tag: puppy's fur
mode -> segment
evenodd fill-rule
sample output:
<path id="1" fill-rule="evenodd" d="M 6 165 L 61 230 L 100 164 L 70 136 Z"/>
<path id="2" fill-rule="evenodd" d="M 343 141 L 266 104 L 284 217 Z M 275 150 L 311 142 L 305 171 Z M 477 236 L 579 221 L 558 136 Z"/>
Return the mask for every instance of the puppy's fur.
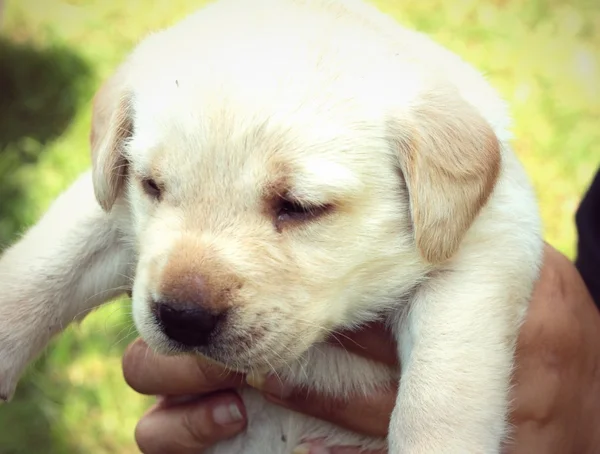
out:
<path id="1" fill-rule="evenodd" d="M 44 348 L 50 338 L 78 317 L 126 290 L 132 278 L 134 319 L 141 336 L 158 352 L 175 353 L 185 350 L 163 334 L 151 310 L 151 302 L 167 297 L 176 303 L 197 303 L 228 316 L 207 347 L 194 350 L 235 369 L 260 375 L 274 369 L 285 380 L 340 397 L 386 385 L 400 377 L 398 372 L 321 343 L 328 334 L 384 316 L 398 339 L 402 376 L 387 441 L 366 438 L 268 404 L 255 391 L 244 392 L 250 422 L 247 433 L 212 449 L 212 453 L 285 454 L 305 439 L 325 437 L 327 444 L 359 444 L 367 448 L 389 446 L 389 452 L 410 454 L 497 453 L 510 434 L 507 418 L 515 342 L 540 265 L 542 246 L 538 213 L 531 187 L 510 147 L 509 116 L 502 100 L 475 69 L 422 35 L 405 29 L 360 0 L 219 0 L 171 28 L 146 38 L 98 93 L 95 101 L 92 134 L 93 169 L 62 194 L 42 219 L 2 256 L 0 267 L 0 396 L 9 399 L 25 366 Z M 304 205 L 310 213 L 292 216 L 280 207 L 286 201 Z M 148 179 L 154 179 L 161 194 L 143 191 Z M 201 279 L 202 299 L 193 300 Z"/>

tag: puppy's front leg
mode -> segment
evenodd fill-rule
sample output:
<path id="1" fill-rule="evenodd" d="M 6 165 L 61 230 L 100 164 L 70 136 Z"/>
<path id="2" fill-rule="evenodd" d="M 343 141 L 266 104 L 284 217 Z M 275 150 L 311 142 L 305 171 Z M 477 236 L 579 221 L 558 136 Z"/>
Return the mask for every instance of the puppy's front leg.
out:
<path id="1" fill-rule="evenodd" d="M 115 215 L 104 213 L 95 200 L 90 172 L 83 175 L 53 203 L 48 212 L 14 245 L 4 253 L 0 260 L 0 400 L 8 400 L 12 395 L 20 376 L 28 363 L 38 355 L 52 337 L 76 319 L 81 318 L 96 306 L 124 292 L 130 283 L 131 248 L 121 242 Z"/>
<path id="2" fill-rule="evenodd" d="M 390 454 L 494 454 L 499 453 L 508 428 L 507 415 L 514 350 L 519 327 L 527 306 L 534 278 L 533 272 L 513 263 L 514 270 L 490 268 L 491 258 L 486 267 L 475 262 L 462 266 L 460 271 L 448 271 L 429 282 L 416 294 L 407 318 L 402 324 L 399 341 L 402 373 L 398 397 L 390 428 Z"/>

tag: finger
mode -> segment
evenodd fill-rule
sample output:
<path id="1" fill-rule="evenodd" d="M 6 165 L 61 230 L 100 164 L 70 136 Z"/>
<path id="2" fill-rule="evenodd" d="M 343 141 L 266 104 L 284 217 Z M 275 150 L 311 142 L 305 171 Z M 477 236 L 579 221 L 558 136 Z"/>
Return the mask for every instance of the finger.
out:
<path id="1" fill-rule="evenodd" d="M 244 429 L 246 422 L 246 417 L 241 400 L 235 393 L 223 393 L 208 397 L 198 401 L 177 406 L 168 406 L 164 407 L 159 404 L 150 410 L 139 422 L 135 431 L 135 439 L 142 454 L 199 454 L 205 449 L 218 442 L 234 436 Z"/>
<path id="2" fill-rule="evenodd" d="M 335 448 L 330 448 L 329 453 L 332 454 L 387 454 L 387 451 L 383 450 L 372 451 L 365 451 L 359 448 L 353 447 L 333 447 Z"/>
<path id="3" fill-rule="evenodd" d="M 359 394 L 343 399 L 333 398 L 299 389 L 290 388 L 280 382 L 277 377 L 270 376 L 263 380 L 254 377 L 247 381 L 249 385 L 260 390 L 268 400 L 283 407 L 321 419 L 356 432 L 375 437 L 383 437 L 387 436 L 390 419 L 396 400 L 397 384 L 392 383 L 387 387 L 381 388 L 368 395 Z"/>
<path id="4" fill-rule="evenodd" d="M 199 357 L 187 356 L 168 357 L 156 354 L 142 341 L 138 339 L 129 346 L 124 355 L 122 364 L 124 377 L 129 386 L 141 394 L 156 395 L 177 395 L 205 393 L 237 387 L 244 383 L 243 377 L 239 374 L 227 372 L 224 368 Z"/>
<path id="5" fill-rule="evenodd" d="M 396 341 L 383 322 L 375 322 L 355 331 L 346 331 L 332 335 L 330 341 L 331 345 L 336 345 L 346 349 L 358 355 L 384 363 L 393 366 L 398 366 Z"/>
<path id="6" fill-rule="evenodd" d="M 304 443 L 298 446 L 293 450 L 292 454 L 387 454 L 387 450 L 365 450 L 361 447 L 351 446 L 327 447 L 323 445 L 321 441 L 314 442 L 310 442 Z"/>

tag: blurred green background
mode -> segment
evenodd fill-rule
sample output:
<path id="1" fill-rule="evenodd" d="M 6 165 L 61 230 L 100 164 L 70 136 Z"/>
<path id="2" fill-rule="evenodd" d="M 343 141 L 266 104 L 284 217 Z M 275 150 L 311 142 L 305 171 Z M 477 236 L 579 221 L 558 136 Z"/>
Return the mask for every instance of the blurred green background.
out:
<path id="1" fill-rule="evenodd" d="M 515 148 L 528 170 L 540 197 L 547 241 L 573 259 L 576 240 L 573 218 L 579 201 L 600 162 L 600 3 L 596 0 L 421 0 L 417 1 L 381 0 L 374 2 L 406 24 L 429 33 L 485 72 L 509 102 L 515 119 Z M 7 0 L 0 36 L 0 245 L 7 245 L 45 210 L 52 199 L 89 165 L 88 137 L 90 117 L 90 102 L 95 90 L 125 54 L 150 30 L 169 25 L 205 2 L 196 0 Z M 102 308 L 58 339 L 29 372 L 12 404 L 0 407 L 0 454 L 120 454 L 137 452 L 133 438 L 134 424 L 150 402 L 129 390 L 121 378 L 120 356 L 127 343 L 135 337 L 126 300 Z"/>

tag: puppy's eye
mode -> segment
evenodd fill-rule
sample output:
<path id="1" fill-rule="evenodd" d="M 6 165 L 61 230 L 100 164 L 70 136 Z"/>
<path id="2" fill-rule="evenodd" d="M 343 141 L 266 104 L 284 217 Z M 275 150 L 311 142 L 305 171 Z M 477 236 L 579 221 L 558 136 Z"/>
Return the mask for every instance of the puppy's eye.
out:
<path id="1" fill-rule="evenodd" d="M 149 178 L 142 179 L 142 187 L 145 193 L 151 197 L 156 199 L 160 198 L 162 191 L 160 187 L 157 182 L 153 179 Z"/>
<path id="2" fill-rule="evenodd" d="M 290 222 L 302 222 L 312 220 L 325 214 L 332 209 L 332 205 L 304 205 L 292 200 L 281 199 L 277 205 L 276 218 L 276 223 L 279 230 L 282 224 Z"/>

